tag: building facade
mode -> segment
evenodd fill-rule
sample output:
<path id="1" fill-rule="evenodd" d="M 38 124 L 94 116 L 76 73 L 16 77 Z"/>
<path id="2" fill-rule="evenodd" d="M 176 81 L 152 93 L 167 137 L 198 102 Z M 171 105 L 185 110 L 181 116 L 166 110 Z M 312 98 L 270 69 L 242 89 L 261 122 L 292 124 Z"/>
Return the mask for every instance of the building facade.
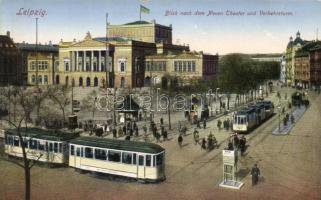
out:
<path id="1" fill-rule="evenodd" d="M 310 75 L 310 81 L 312 86 L 315 87 L 320 87 L 321 85 L 321 45 L 319 44 L 312 48 L 311 48 L 309 52 L 310 54 Z"/>
<path id="2" fill-rule="evenodd" d="M 168 74 L 186 79 L 196 78 L 208 80 L 216 77 L 218 65 L 218 56 L 200 53 L 195 52 L 191 53 L 188 45 L 176 45 L 172 43 L 172 27 L 160 25 L 152 22 L 139 21 L 122 25 L 108 25 L 108 39 L 105 37 L 99 37 L 93 38 L 89 32 L 83 40 L 78 42 L 74 41 L 70 42 L 61 41 L 59 45 L 59 68 L 58 73 L 55 78 L 57 83 L 64 84 L 73 84 L 82 87 L 105 87 L 107 82 L 107 87 L 125 88 L 141 87 L 150 85 L 152 77 L 148 75 L 154 71 L 149 67 L 151 62 L 156 65 L 154 76 L 157 74 L 161 78 Z M 104 63 L 108 63 L 107 68 Z M 181 72 L 179 67 L 181 63 Z"/>
<path id="3" fill-rule="evenodd" d="M 50 85 L 54 84 L 54 77 L 58 67 L 58 46 L 50 44 L 48 45 L 20 43 L 16 43 L 17 46 L 20 52 L 22 68 L 26 69 L 27 73 L 25 82 L 29 85 Z"/>
<path id="4" fill-rule="evenodd" d="M 8 30 L 7 35 L 0 35 L 0 85 L 4 86 L 5 85 L 22 85 L 23 83 L 23 75 L 22 73 L 23 71 L 21 67 L 21 62 L 19 54 L 19 50 L 10 37 L 10 33 Z"/>
<path id="5" fill-rule="evenodd" d="M 154 20 L 150 22 L 144 21 L 138 21 L 125 24 L 121 25 L 108 25 L 108 29 L 107 29 L 109 38 L 110 37 L 119 37 L 126 38 L 132 40 L 141 41 L 151 43 L 157 43 L 172 44 L 172 25 L 166 26 L 158 24 L 157 24 L 155 20 Z"/>
<path id="6" fill-rule="evenodd" d="M 285 54 L 285 63 L 286 61 L 285 67 L 286 71 L 285 74 L 286 84 L 289 85 L 293 85 L 295 84 L 295 80 L 294 76 L 295 72 L 295 59 L 296 51 L 304 45 L 307 41 L 302 40 L 300 34 L 299 30 L 296 35 L 296 37 L 294 41 L 291 35 L 290 40 L 287 46 Z"/>
<path id="7" fill-rule="evenodd" d="M 173 80 L 167 80 L 170 78 L 174 78 L 178 83 L 183 85 L 191 83 L 191 81 L 200 79 L 204 80 L 208 80 L 215 79 L 218 73 L 218 55 L 213 55 L 205 54 L 202 52 L 185 52 L 175 55 L 163 55 L 165 54 L 147 56 L 145 64 L 145 85 L 155 84 L 159 84 L 166 85 Z"/>

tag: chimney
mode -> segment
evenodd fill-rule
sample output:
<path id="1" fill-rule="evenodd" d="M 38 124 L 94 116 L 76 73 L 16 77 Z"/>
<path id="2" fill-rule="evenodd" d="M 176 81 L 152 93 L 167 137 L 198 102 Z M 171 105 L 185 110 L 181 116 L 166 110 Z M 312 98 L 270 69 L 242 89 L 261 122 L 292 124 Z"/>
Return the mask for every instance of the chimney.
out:
<path id="1" fill-rule="evenodd" d="M 11 38 L 10 37 L 10 31 L 7 31 L 7 37 Z"/>

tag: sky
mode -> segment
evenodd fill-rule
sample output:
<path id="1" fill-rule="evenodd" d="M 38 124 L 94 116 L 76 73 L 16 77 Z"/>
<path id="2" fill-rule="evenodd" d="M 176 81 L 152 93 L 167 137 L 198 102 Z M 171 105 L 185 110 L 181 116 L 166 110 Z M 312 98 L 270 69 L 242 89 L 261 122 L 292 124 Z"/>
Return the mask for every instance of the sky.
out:
<path id="1" fill-rule="evenodd" d="M 302 39 L 309 40 L 316 40 L 318 28 L 321 33 L 321 0 L 90 0 L 0 0 L 0 34 L 5 34 L 9 30 L 15 42 L 22 42 L 35 43 L 36 39 L 35 33 L 36 31 L 35 18 L 38 17 L 39 41 L 43 44 L 50 42 L 57 43 L 63 38 L 63 41 L 82 40 L 89 30 L 93 37 L 105 36 L 105 16 L 107 12 L 109 24 L 122 24 L 139 20 L 139 6 L 142 5 L 151 10 L 149 14 L 142 13 L 142 20 L 149 21 L 153 20 L 162 25 L 173 25 L 173 43 L 180 44 L 189 44 L 190 49 L 215 54 L 239 53 L 280 53 L 284 52 L 290 36 L 294 36 L 299 29 Z M 284 16 L 272 15 L 273 16 L 260 15 L 260 11 L 279 12 L 288 13 Z M 27 11 L 36 10 L 46 15 L 39 16 L 24 14 L 19 16 L 20 11 Z M 238 12 L 244 12 L 244 15 L 228 15 L 227 11 Z M 207 16 L 210 11 L 224 14 Z M 195 11 L 204 12 L 204 15 L 195 15 Z M 167 11 L 178 14 L 166 16 Z M 253 12 L 257 15 L 247 15 Z"/>

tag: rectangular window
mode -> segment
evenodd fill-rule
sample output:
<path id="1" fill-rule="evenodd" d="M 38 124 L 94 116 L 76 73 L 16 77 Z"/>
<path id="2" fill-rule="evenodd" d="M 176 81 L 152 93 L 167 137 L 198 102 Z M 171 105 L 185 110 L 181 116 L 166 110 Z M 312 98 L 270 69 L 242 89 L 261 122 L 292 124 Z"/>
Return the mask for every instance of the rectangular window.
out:
<path id="1" fill-rule="evenodd" d="M 53 143 L 49 143 L 49 152 L 53 152 Z"/>
<path id="2" fill-rule="evenodd" d="M 14 146 L 19 146 L 19 138 L 18 137 L 14 137 L 14 138 L 13 142 Z"/>
<path id="3" fill-rule="evenodd" d="M 44 151 L 45 149 L 45 142 L 43 141 L 38 141 L 38 148 L 39 150 Z"/>
<path id="4" fill-rule="evenodd" d="M 156 165 L 158 166 L 162 165 L 163 161 L 163 154 L 160 154 L 156 156 Z"/>
<path id="5" fill-rule="evenodd" d="M 179 61 L 179 72 L 182 72 L 182 63 L 183 62 Z"/>
<path id="6" fill-rule="evenodd" d="M 143 155 L 139 155 L 139 164 L 140 166 L 144 166 L 144 156 Z"/>
<path id="7" fill-rule="evenodd" d="M 151 155 L 146 155 L 146 166 L 151 166 Z"/>
<path id="8" fill-rule="evenodd" d="M 93 149 L 88 147 L 86 147 L 85 150 L 85 157 L 88 158 L 92 159 L 93 157 Z"/>
<path id="9" fill-rule="evenodd" d="M 8 141 L 9 145 L 13 145 L 13 137 L 12 136 L 8 136 Z"/>
<path id="10" fill-rule="evenodd" d="M 136 160 L 137 154 L 135 152 L 133 155 L 133 164 L 136 165 Z"/>
<path id="11" fill-rule="evenodd" d="M 59 153 L 62 153 L 62 143 L 59 143 Z"/>
<path id="12" fill-rule="evenodd" d="M 107 150 L 99 149 L 95 149 L 95 159 L 103 160 L 107 160 Z"/>
<path id="13" fill-rule="evenodd" d="M 156 156 L 153 156 L 153 167 L 155 167 L 156 163 Z"/>
<path id="14" fill-rule="evenodd" d="M 70 155 L 74 156 L 75 154 L 74 149 L 74 145 L 71 145 L 70 148 Z"/>
<path id="15" fill-rule="evenodd" d="M 108 153 L 108 160 L 111 161 L 116 162 L 120 162 L 121 158 L 121 152 L 119 151 L 115 151 L 109 150 Z"/>
<path id="16" fill-rule="evenodd" d="M 37 149 L 37 141 L 35 140 L 31 140 L 33 139 L 29 140 L 29 148 L 32 149 Z"/>
<path id="17" fill-rule="evenodd" d="M 188 61 L 187 65 L 188 63 L 188 72 L 191 72 L 191 61 Z"/>
<path id="18" fill-rule="evenodd" d="M 188 71 L 186 69 L 186 65 L 187 63 L 185 61 L 181 63 L 183 63 L 183 72 L 184 72 Z"/>
<path id="19" fill-rule="evenodd" d="M 54 145 L 54 152 L 57 153 L 58 153 L 58 143 L 55 142 Z"/>
<path id="20" fill-rule="evenodd" d="M 192 72 L 195 72 L 195 61 L 192 61 Z"/>
<path id="21" fill-rule="evenodd" d="M 80 157 L 81 156 L 81 152 L 79 147 L 77 147 L 76 150 L 76 156 Z"/>
<path id="22" fill-rule="evenodd" d="M 128 164 L 132 164 L 132 153 L 128 153 L 124 152 L 122 154 L 122 163 Z"/>
<path id="23" fill-rule="evenodd" d="M 178 70 L 178 62 L 176 60 L 174 63 L 174 71 L 177 72 Z"/>

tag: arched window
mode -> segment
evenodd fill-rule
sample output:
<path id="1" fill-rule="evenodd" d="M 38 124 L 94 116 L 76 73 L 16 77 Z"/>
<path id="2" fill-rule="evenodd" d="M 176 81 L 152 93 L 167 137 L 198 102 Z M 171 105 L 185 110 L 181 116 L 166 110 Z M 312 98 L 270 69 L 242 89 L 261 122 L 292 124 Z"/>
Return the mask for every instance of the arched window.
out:
<path id="1" fill-rule="evenodd" d="M 83 78 L 81 76 L 79 79 L 79 86 L 83 86 Z"/>
<path id="2" fill-rule="evenodd" d="M 98 78 L 96 76 L 94 79 L 94 87 L 97 87 L 98 85 Z"/>
<path id="3" fill-rule="evenodd" d="M 38 84 L 42 84 L 42 76 L 40 74 L 38 77 Z"/>
<path id="4" fill-rule="evenodd" d="M 46 74 L 44 77 L 44 83 L 47 84 L 48 84 L 48 76 Z"/>
<path id="5" fill-rule="evenodd" d="M 34 74 L 33 76 L 32 74 L 32 83 L 35 83 L 36 80 L 34 79 L 36 79 Z"/>
<path id="6" fill-rule="evenodd" d="M 68 85 L 69 83 L 69 77 L 67 75 L 65 78 L 65 85 Z"/>
<path id="7" fill-rule="evenodd" d="M 56 84 L 59 84 L 60 83 L 59 76 L 60 75 L 56 75 Z"/>
<path id="8" fill-rule="evenodd" d="M 123 77 L 121 77 L 120 87 L 123 88 L 125 87 L 125 78 Z"/>
<path id="9" fill-rule="evenodd" d="M 87 77 L 86 82 L 86 86 L 89 87 L 90 87 L 91 83 L 91 81 L 89 77 Z"/>

